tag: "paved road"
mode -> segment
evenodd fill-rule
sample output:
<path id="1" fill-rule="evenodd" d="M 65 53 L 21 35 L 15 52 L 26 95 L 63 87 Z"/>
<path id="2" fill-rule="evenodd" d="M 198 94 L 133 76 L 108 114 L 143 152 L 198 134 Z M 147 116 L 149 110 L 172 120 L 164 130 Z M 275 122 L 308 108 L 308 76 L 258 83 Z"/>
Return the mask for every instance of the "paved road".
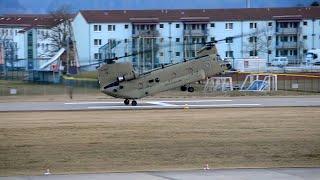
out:
<path id="1" fill-rule="evenodd" d="M 74 179 L 81 180 L 85 179 L 102 180 L 111 180 L 115 179 L 120 180 L 128 180 L 126 179 L 135 180 L 192 180 L 213 180 L 211 179 L 220 180 L 285 180 L 320 180 L 320 168 L 281 168 L 279 169 L 240 169 L 218 170 L 204 170 L 182 171 L 158 172 L 148 172 L 126 173 L 116 173 L 94 174 L 85 174 L 63 175 L 55 175 L 31 176 L 2 177 L 0 177 L 1 180 L 57 180 Z"/>
<path id="2" fill-rule="evenodd" d="M 101 110 L 124 109 L 177 109 L 186 108 L 186 107 L 191 109 L 196 108 L 200 108 L 243 107 L 281 107 L 288 106 L 292 107 L 297 106 L 301 107 L 316 106 L 320 106 L 320 97 L 249 97 L 244 97 L 242 98 L 228 98 L 220 99 L 222 98 L 212 99 L 196 99 L 192 98 L 188 99 L 162 100 L 154 100 L 150 99 L 140 100 L 138 106 L 125 106 L 122 101 L 105 101 L 83 102 L 20 102 L 4 103 L 0 103 L 0 111 L 31 111 L 54 110 Z"/>

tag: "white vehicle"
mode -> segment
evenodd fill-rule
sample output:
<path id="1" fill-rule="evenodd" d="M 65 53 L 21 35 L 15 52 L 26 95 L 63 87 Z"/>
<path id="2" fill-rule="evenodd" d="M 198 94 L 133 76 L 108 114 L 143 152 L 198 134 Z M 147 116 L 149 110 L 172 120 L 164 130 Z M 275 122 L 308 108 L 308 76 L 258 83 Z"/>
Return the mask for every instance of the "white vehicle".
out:
<path id="1" fill-rule="evenodd" d="M 271 64 L 271 66 L 286 66 L 290 63 L 289 62 L 287 57 L 274 57 L 276 58 L 272 59 Z"/>
<path id="2" fill-rule="evenodd" d="M 320 65 L 320 49 L 311 49 L 313 50 L 308 50 L 307 55 L 306 53 L 305 61 L 307 65 Z"/>

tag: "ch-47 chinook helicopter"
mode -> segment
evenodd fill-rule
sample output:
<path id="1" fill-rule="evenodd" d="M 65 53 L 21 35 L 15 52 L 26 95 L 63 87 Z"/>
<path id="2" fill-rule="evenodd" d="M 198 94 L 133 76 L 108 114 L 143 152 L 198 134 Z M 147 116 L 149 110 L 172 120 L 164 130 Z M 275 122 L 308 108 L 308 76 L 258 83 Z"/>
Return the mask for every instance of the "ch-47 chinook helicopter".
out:
<path id="1" fill-rule="evenodd" d="M 114 62 L 119 58 L 110 59 L 104 64 L 98 68 L 98 77 L 101 92 L 117 98 L 124 98 L 124 105 L 129 105 L 132 99 L 131 105 L 136 107 L 137 103 L 136 99 L 138 99 L 175 88 L 180 87 L 182 91 L 194 92 L 194 88 L 188 84 L 206 79 L 208 77 L 214 76 L 222 73 L 226 70 L 231 68 L 230 64 L 223 61 L 219 58 L 215 44 L 216 43 L 208 43 L 198 51 L 197 56 L 193 59 L 189 60 L 185 60 L 182 62 L 158 68 L 145 73 L 139 74 L 135 72 L 132 63 L 127 62 L 123 63 L 118 63 Z"/>

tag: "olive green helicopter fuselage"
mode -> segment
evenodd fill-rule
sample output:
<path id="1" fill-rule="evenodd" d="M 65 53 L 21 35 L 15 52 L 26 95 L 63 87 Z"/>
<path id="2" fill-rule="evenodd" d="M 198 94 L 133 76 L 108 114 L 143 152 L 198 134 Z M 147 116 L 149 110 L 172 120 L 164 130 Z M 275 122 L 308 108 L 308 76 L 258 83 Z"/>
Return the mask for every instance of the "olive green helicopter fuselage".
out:
<path id="1" fill-rule="evenodd" d="M 190 92 L 194 91 L 193 87 L 187 85 L 222 73 L 229 68 L 226 63 L 221 60 L 217 54 L 216 46 L 214 45 L 204 47 L 197 53 L 197 57 L 193 59 L 161 67 L 142 74 L 138 74 L 134 70 L 132 63 L 127 62 L 121 63 L 117 63 L 105 64 L 98 68 L 98 78 L 100 85 L 100 91 L 113 97 L 126 99 L 124 102 L 127 106 L 130 102 L 131 98 L 133 107 L 138 104 L 134 99 L 138 99 L 175 88 L 181 87 L 181 90 L 187 90 Z"/>

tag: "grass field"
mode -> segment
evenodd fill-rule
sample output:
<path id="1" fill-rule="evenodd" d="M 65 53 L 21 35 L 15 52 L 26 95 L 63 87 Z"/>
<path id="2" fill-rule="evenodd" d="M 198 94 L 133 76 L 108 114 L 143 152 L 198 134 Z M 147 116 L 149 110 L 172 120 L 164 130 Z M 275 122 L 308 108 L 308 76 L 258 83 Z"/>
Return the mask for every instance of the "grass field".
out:
<path id="1" fill-rule="evenodd" d="M 47 167 L 54 173 L 104 172 L 119 171 L 139 171 L 181 169 L 200 169 L 207 163 L 213 168 L 250 167 L 273 167 L 320 166 L 320 108 L 253 108 L 249 109 L 235 108 L 228 109 L 174 110 L 88 111 L 58 112 L 0 113 L 0 175 L 19 175 L 42 174 Z"/>

